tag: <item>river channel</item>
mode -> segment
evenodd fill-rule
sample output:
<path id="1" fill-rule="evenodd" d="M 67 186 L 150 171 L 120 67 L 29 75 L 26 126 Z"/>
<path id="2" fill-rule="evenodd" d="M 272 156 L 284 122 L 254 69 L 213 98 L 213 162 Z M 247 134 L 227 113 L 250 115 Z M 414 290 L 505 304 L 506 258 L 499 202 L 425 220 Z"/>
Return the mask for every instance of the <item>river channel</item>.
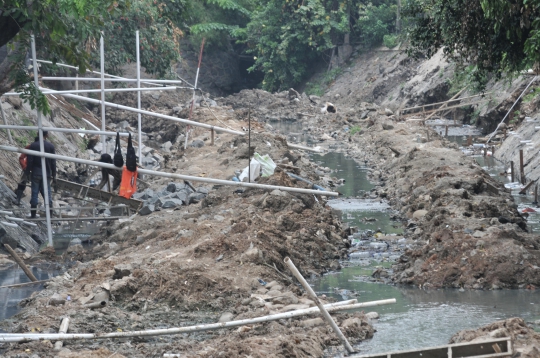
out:
<path id="1" fill-rule="evenodd" d="M 379 266 L 389 268 L 396 256 L 391 253 L 384 256 L 374 250 L 368 254 L 370 247 L 359 252 L 355 257 L 351 252 L 351 260 L 342 263 L 343 269 L 339 272 L 328 274 L 317 280 L 311 282 L 316 292 L 342 300 L 356 297 L 360 302 L 396 298 L 397 304 L 375 307 L 366 311 L 377 311 L 381 318 L 373 323 L 377 331 L 372 339 L 361 343 L 356 348 L 361 354 L 367 354 L 419 348 L 446 344 L 452 335 L 463 329 L 475 329 L 490 322 L 512 317 L 520 317 L 530 322 L 540 319 L 540 291 L 508 290 L 488 291 L 447 289 L 431 290 L 394 286 L 389 284 L 370 282 L 372 272 Z M 369 192 L 373 187 L 366 177 L 368 169 L 341 154 L 332 152 L 324 155 L 312 155 L 312 160 L 322 166 L 332 169 L 331 175 L 346 180 L 344 185 L 336 189 L 345 195 L 345 199 L 330 200 L 328 205 L 341 212 L 343 221 L 359 228 L 360 232 L 368 232 L 368 237 L 378 232 L 387 235 L 399 235 L 403 232 L 401 223 L 392 220 L 394 212 L 387 204 L 379 200 L 369 199 Z M 478 156 L 476 161 L 493 176 L 504 170 L 502 165 L 490 158 Z M 518 196 L 515 201 L 522 207 L 531 205 L 531 198 L 526 196 Z M 360 244 L 370 244 L 358 235 Z M 537 219 L 530 218 L 536 231 Z M 506 182 L 506 178 L 501 176 L 500 181 Z"/>

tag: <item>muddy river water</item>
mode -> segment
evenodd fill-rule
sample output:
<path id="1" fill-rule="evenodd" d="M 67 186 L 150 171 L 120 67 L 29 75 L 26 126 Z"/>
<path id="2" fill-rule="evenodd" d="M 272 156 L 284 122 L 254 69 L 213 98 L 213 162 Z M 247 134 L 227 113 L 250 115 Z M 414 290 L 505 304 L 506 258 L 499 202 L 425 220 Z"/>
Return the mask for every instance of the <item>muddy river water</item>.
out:
<path id="1" fill-rule="evenodd" d="M 317 292 L 340 299 L 357 298 L 360 302 L 393 298 L 397 299 L 397 304 L 370 308 L 366 311 L 377 311 L 381 318 L 373 323 L 376 331 L 373 339 L 361 343 L 357 348 L 359 352 L 365 354 L 418 348 L 446 344 L 452 335 L 463 329 L 474 329 L 491 322 L 511 317 L 521 317 L 529 322 L 540 319 L 540 293 L 522 290 L 509 290 L 487 291 L 443 289 L 439 290 L 423 290 L 415 288 L 398 287 L 387 284 L 370 282 L 372 272 L 379 266 L 389 268 L 397 252 L 386 255 L 368 247 L 356 255 L 351 252 L 351 260 L 343 263 L 344 268 L 339 272 L 329 274 L 311 283 Z M 346 179 L 345 185 L 336 188 L 347 198 L 333 200 L 328 203 L 341 212 L 343 221 L 359 228 L 360 232 L 370 230 L 370 235 L 377 232 L 387 235 L 399 235 L 403 232 L 401 222 L 392 221 L 393 212 L 389 206 L 378 199 L 369 199 L 369 192 L 373 187 L 366 177 L 368 169 L 339 153 L 329 153 L 325 155 L 313 155 L 312 159 L 320 165 L 333 169 L 332 176 Z M 494 176 L 504 170 L 493 159 L 479 156 L 478 163 Z M 532 198 L 521 196 L 515 200 L 521 206 L 530 205 Z M 533 223 L 539 221 L 535 218 L 530 218 Z M 355 240 L 365 245 L 364 240 Z"/>

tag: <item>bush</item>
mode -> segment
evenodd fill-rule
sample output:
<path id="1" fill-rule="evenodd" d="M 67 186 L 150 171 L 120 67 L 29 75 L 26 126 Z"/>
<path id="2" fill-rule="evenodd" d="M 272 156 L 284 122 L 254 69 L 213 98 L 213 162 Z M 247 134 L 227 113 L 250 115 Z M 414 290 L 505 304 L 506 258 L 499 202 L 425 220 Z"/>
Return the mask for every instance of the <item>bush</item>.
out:
<path id="1" fill-rule="evenodd" d="M 389 48 L 393 48 L 397 46 L 397 36 L 388 34 L 389 35 L 384 35 L 383 40 L 384 45 Z"/>
<path id="2" fill-rule="evenodd" d="M 378 6 L 371 3 L 364 5 L 359 5 L 358 15 L 359 17 L 355 26 L 363 37 L 364 46 L 371 47 L 376 46 L 381 44 L 385 35 L 387 35 L 395 30 L 395 23 L 397 6 L 393 4 L 387 4 L 383 3 Z"/>

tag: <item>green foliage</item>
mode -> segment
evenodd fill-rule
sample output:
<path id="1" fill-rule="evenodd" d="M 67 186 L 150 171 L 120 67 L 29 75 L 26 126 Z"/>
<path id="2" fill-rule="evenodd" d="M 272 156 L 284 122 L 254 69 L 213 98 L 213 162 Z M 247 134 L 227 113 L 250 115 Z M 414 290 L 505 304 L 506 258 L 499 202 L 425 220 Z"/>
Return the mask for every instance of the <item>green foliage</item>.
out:
<path id="1" fill-rule="evenodd" d="M 357 133 L 361 132 L 361 127 L 357 125 L 353 126 L 350 130 L 350 135 L 353 135 Z"/>
<path id="2" fill-rule="evenodd" d="M 347 31 L 349 26 L 345 2 L 341 3 L 324 0 L 270 0 L 252 15 L 252 19 L 247 28 L 247 37 L 246 42 L 249 48 L 249 52 L 255 54 L 255 63 L 251 70 L 259 69 L 265 73 L 263 88 L 267 90 L 276 90 L 290 87 L 303 79 L 312 63 L 318 59 L 322 53 L 334 47 L 334 37 Z"/>
<path id="3" fill-rule="evenodd" d="M 358 5 L 358 19 L 355 27 L 360 31 L 364 44 L 369 47 L 380 45 L 383 41 L 384 37 L 395 30 L 395 26 L 397 7 L 393 2 L 388 1 L 378 5 L 371 3 L 372 2 L 366 4 L 360 3 Z M 386 46 L 389 47 L 395 47 L 393 46 Z"/>
<path id="4" fill-rule="evenodd" d="M 252 10 L 255 8 L 256 4 L 254 0 L 204 0 L 206 1 L 190 2 L 188 28 L 191 41 L 197 48 L 204 37 L 207 48 L 227 48 L 232 38 L 239 40 L 246 38 L 246 26 L 250 19 Z"/>
<path id="5" fill-rule="evenodd" d="M 172 11 L 171 7 L 181 12 L 184 7 L 183 1 L 158 3 L 153 0 L 140 0 L 134 2 L 128 12 L 115 17 L 107 23 L 104 30 L 105 48 L 105 70 L 110 73 L 121 74 L 121 68 L 124 64 L 136 61 L 135 31 L 139 30 L 140 44 L 140 52 L 141 66 L 145 68 L 147 73 L 156 74 L 160 77 L 167 77 L 172 71 L 172 66 L 180 57 L 179 47 L 180 39 L 183 33 L 172 21 L 168 16 Z M 99 58 L 96 58 L 95 67 L 99 66 Z"/>
<path id="6" fill-rule="evenodd" d="M 521 70 L 529 68 L 540 61 L 540 1 L 518 0 L 514 2 L 499 0 L 410 0 L 405 3 L 402 14 L 408 18 L 410 39 L 409 53 L 416 57 L 424 55 L 430 57 L 440 48 L 444 48 L 445 55 L 462 66 L 474 65 L 477 69 L 473 74 L 477 87 L 483 88 L 492 73 L 499 79 L 503 74 L 514 74 Z"/>
<path id="7" fill-rule="evenodd" d="M 388 35 L 384 35 L 383 40 L 384 45 L 389 48 L 393 48 L 397 46 L 398 42 L 398 38 L 396 35 L 392 35 L 386 34 Z"/>
<path id="8" fill-rule="evenodd" d="M 83 152 L 87 150 L 88 148 L 88 142 L 89 142 L 87 138 L 82 138 L 82 139 L 79 143 L 79 149 Z"/>
<path id="9" fill-rule="evenodd" d="M 540 87 L 535 87 L 526 95 L 523 98 L 523 102 L 526 103 L 530 102 L 536 97 L 540 94 Z"/>
<path id="10" fill-rule="evenodd" d="M 471 66 L 463 66 L 458 69 L 460 70 L 454 71 L 453 78 L 449 80 L 450 84 L 450 88 L 448 92 L 449 95 L 453 95 L 457 93 L 464 88 L 467 87 L 471 93 L 477 93 L 481 92 L 483 88 L 483 84 L 487 82 L 488 78 L 487 78 L 485 73 L 479 73 L 477 66 L 469 65 Z"/>
<path id="11" fill-rule="evenodd" d="M 322 76 L 317 80 L 313 82 L 307 82 L 305 92 L 309 95 L 313 95 L 322 96 L 329 85 L 343 73 L 343 70 L 340 68 L 335 68 L 329 71 L 328 71 Z"/>

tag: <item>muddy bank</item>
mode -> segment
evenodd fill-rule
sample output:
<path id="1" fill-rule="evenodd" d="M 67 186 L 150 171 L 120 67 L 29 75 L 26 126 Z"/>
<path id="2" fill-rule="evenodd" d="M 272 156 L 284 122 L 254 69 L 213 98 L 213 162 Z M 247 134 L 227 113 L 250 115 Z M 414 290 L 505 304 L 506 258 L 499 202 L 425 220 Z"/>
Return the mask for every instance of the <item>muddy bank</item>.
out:
<path id="1" fill-rule="evenodd" d="M 371 178 L 377 185 L 366 197 L 376 196 L 387 201 L 400 212 L 409 236 L 415 243 L 400 259 L 395 268 L 394 282 L 427 287 L 445 287 L 487 289 L 510 288 L 530 288 L 540 285 L 540 255 L 538 237 L 527 232 L 526 221 L 518 211 L 510 192 L 481 169 L 472 158 L 464 156 L 455 145 L 439 135 L 430 128 L 407 122 L 399 122 L 391 110 L 372 104 L 363 103 L 355 108 L 339 108 L 337 113 L 321 113 L 317 107 L 324 101 L 317 98 L 290 99 L 291 92 L 276 95 L 274 102 L 265 99 L 265 103 L 280 103 L 276 110 L 283 118 L 302 111 L 301 120 L 306 130 L 318 144 L 346 154 L 372 167 Z M 234 100 L 243 104 L 242 93 Z M 270 110 L 267 106 L 260 110 L 263 114 Z M 254 96 L 246 93 L 243 98 Z"/>

